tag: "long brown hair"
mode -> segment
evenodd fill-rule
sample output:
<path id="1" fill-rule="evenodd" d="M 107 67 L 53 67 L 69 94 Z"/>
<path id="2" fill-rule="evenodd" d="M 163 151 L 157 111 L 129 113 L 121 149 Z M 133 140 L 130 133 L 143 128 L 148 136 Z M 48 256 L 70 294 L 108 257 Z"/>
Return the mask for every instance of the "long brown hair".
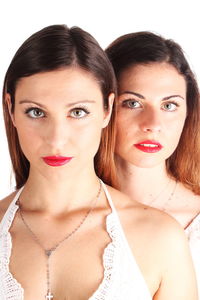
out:
<path id="1" fill-rule="evenodd" d="M 91 73 L 97 80 L 101 89 L 104 101 L 104 109 L 108 110 L 108 98 L 110 93 L 116 93 L 116 82 L 114 72 L 111 64 L 105 53 L 94 38 L 90 34 L 78 27 L 69 28 L 65 25 L 53 25 L 44 28 L 31 36 L 23 43 L 16 53 L 12 60 L 5 76 L 3 92 L 3 108 L 6 131 L 11 159 L 16 181 L 16 188 L 22 187 L 26 182 L 29 175 L 30 164 L 21 149 L 16 128 L 13 125 L 5 99 L 6 93 L 10 93 L 13 113 L 15 106 L 15 94 L 17 83 L 21 78 L 42 72 L 46 72 L 72 66 L 78 66 Z M 115 178 L 114 152 L 115 136 L 115 115 L 116 111 L 114 103 L 112 116 L 108 126 L 102 130 L 102 135 L 99 149 L 95 157 L 94 162 L 95 170 L 97 174 L 102 180 L 108 184 L 113 185 Z"/>
<path id="2" fill-rule="evenodd" d="M 166 62 L 171 65 L 185 78 L 187 89 L 187 116 L 179 143 L 175 151 L 166 161 L 166 167 L 169 175 L 181 182 L 188 188 L 192 190 L 196 194 L 200 195 L 200 122 L 199 91 L 196 79 L 184 55 L 182 48 L 172 40 L 164 38 L 151 32 L 137 32 L 124 35 L 115 40 L 106 50 L 106 52 L 113 66 L 115 73 L 118 79 L 122 71 L 129 67 L 140 64 L 149 64 L 155 62 Z"/>

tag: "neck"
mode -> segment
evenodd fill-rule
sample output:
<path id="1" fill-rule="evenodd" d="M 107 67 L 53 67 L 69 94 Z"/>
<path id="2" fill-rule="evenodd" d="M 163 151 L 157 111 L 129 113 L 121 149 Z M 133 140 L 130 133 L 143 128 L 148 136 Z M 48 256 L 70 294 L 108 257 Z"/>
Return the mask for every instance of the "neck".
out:
<path id="1" fill-rule="evenodd" d="M 165 162 L 154 167 L 145 168 L 141 168 L 133 165 L 117 157 L 116 161 L 119 179 L 120 186 L 120 190 L 136 201 L 149 205 L 151 204 L 152 200 L 165 190 L 166 188 L 166 192 L 171 179 L 167 173 Z"/>
<path id="2" fill-rule="evenodd" d="M 67 176 L 44 177 L 43 175 L 39 174 L 33 170 L 30 170 L 30 174 L 20 197 L 20 201 L 23 209 L 41 211 L 50 214 L 58 214 L 64 211 L 79 209 L 90 205 L 91 201 L 95 198 L 98 192 L 100 184 L 98 179 L 96 175 L 93 170 L 80 172 L 74 176 Z"/>

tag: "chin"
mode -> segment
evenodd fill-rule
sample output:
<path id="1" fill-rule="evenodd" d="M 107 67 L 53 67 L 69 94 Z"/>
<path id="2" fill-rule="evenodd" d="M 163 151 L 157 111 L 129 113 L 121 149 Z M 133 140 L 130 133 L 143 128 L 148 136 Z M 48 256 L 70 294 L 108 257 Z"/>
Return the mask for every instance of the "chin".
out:
<path id="1" fill-rule="evenodd" d="M 171 155 L 167 155 L 167 153 L 165 153 L 165 155 L 151 154 L 144 154 L 140 155 L 133 153 L 135 154 L 123 155 L 123 156 L 116 153 L 115 157 L 116 159 L 116 163 L 122 166 L 122 168 L 124 167 L 128 164 L 135 166 L 135 167 L 145 169 L 157 167 L 159 165 L 165 165 L 166 159 Z"/>
<path id="2" fill-rule="evenodd" d="M 155 163 L 151 162 L 147 163 L 133 164 L 133 165 L 139 168 L 144 169 L 153 168 L 159 166 L 157 165 L 161 165 L 162 162 Z"/>
<path id="3" fill-rule="evenodd" d="M 159 166 L 157 165 L 165 164 L 165 160 L 167 159 L 163 158 L 159 158 L 161 159 L 154 157 L 149 158 L 151 157 L 147 158 L 130 160 L 129 162 L 134 166 L 140 168 L 153 168 Z"/>

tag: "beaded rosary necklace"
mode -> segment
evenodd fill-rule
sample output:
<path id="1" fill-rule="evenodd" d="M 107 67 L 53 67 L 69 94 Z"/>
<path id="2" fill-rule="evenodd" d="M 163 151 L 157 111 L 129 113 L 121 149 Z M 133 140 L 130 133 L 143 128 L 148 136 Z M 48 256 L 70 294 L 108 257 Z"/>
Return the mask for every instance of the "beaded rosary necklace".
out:
<path id="1" fill-rule="evenodd" d="M 34 241 L 42 248 L 47 259 L 46 270 L 46 278 L 47 292 L 45 296 L 46 300 L 51 300 L 55 297 L 54 296 L 51 291 L 50 274 L 50 258 L 51 256 L 62 243 L 67 240 L 78 231 L 83 224 L 86 220 L 88 216 L 94 208 L 98 199 L 100 198 L 101 191 L 102 185 L 100 181 L 100 185 L 96 196 L 93 200 L 89 209 L 81 220 L 79 224 L 69 233 L 61 240 L 54 246 L 48 249 L 45 249 L 40 240 L 37 236 L 33 231 L 30 226 L 25 219 L 24 216 L 19 198 L 17 202 L 17 203 L 19 207 L 19 213 L 22 221 L 25 226 L 31 235 Z"/>

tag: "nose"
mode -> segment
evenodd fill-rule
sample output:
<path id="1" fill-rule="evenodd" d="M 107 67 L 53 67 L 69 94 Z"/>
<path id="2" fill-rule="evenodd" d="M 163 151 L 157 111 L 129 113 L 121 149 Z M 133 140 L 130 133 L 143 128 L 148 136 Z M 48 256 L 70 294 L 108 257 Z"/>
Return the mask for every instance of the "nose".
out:
<path id="1" fill-rule="evenodd" d="M 44 134 L 44 138 L 47 145 L 56 152 L 59 152 L 63 150 L 64 145 L 68 142 L 69 138 L 70 130 L 67 125 L 66 122 L 66 120 L 51 120 L 47 125 L 43 134 Z"/>
<path id="2" fill-rule="evenodd" d="M 141 118 L 140 127 L 142 131 L 147 132 L 152 132 L 157 133 L 155 132 L 160 132 L 162 127 L 162 120 L 161 113 L 157 111 L 153 108 L 149 109 L 148 109 L 144 112 L 142 117 L 140 116 Z"/>

